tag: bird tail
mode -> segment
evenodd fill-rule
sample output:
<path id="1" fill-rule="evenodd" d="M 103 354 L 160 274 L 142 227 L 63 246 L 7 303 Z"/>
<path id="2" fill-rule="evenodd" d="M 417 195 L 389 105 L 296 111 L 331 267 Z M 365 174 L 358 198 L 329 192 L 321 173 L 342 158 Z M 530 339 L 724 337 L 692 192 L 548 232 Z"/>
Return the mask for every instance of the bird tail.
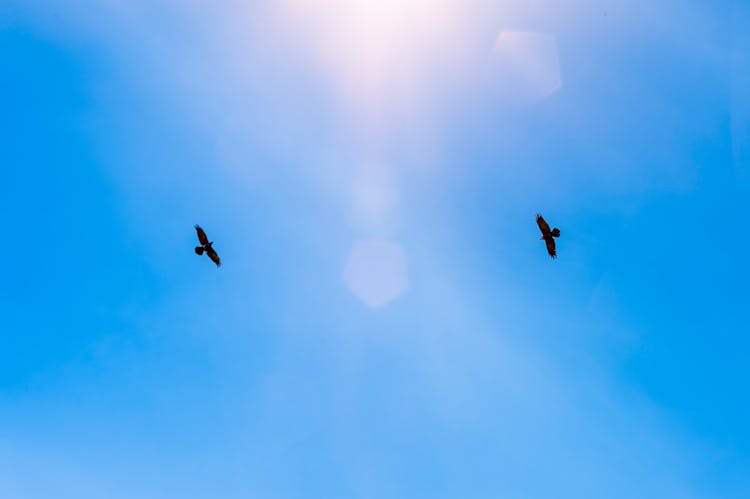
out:
<path id="1" fill-rule="evenodd" d="M 195 247 L 195 253 L 198 255 L 203 255 L 204 251 L 204 248 L 200 246 L 196 246 L 198 247 Z"/>
<path id="2" fill-rule="evenodd" d="M 551 233 L 552 236 L 556 238 L 560 237 L 560 231 L 558 228 L 554 228 Z"/>

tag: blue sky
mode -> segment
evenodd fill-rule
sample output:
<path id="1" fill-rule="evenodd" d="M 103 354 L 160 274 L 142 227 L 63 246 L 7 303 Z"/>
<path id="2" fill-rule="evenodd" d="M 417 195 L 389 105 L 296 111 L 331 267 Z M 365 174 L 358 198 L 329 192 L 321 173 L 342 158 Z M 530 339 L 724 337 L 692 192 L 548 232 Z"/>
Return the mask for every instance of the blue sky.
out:
<path id="1" fill-rule="evenodd" d="M 292 0 L 265 1 L 71 0 L 59 3 L 7 0 L 0 5 L 0 210 L 7 240 L 0 305 L 0 496 L 10 498 L 362 498 L 405 497 L 454 498 L 742 498 L 750 496 L 750 362 L 747 216 L 750 196 L 750 10 L 746 2 L 667 1 L 655 6 L 622 1 Z M 547 258 L 533 219 L 538 210 L 562 230 L 556 262 Z M 221 270 L 193 253 L 195 222 L 207 229 L 225 263 Z"/>

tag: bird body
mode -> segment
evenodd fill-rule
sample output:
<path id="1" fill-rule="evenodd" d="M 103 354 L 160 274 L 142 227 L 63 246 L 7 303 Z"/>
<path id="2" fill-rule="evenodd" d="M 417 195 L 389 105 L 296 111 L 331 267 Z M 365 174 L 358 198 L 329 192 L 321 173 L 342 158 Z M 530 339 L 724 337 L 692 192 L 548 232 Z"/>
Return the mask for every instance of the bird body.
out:
<path id="1" fill-rule="evenodd" d="M 536 218 L 537 224 L 542 234 L 539 240 L 544 240 L 545 242 L 548 253 L 553 259 L 556 258 L 556 244 L 554 239 L 560 237 L 560 230 L 557 228 L 550 230 L 550 226 L 540 214 L 536 214 Z"/>
<path id="2" fill-rule="evenodd" d="M 199 225 L 195 225 L 195 227 L 199 241 L 201 245 L 195 247 L 195 252 L 198 256 L 205 254 L 215 263 L 217 267 L 221 266 L 221 262 L 219 256 L 213 248 L 213 241 L 209 241 L 207 236 L 205 232 Z"/>

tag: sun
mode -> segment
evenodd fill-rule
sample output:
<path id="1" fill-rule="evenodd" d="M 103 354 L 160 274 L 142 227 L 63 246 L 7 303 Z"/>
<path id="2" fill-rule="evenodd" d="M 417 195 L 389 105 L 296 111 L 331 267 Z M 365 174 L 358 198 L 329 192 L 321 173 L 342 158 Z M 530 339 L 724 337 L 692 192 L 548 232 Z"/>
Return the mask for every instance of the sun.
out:
<path id="1" fill-rule="evenodd" d="M 280 3 L 283 22 L 302 43 L 319 69 L 333 82 L 339 95 L 347 102 L 373 108 L 391 103 L 402 105 L 417 97 L 425 85 L 433 63 L 460 42 L 462 29 L 459 0 L 284 0 Z"/>

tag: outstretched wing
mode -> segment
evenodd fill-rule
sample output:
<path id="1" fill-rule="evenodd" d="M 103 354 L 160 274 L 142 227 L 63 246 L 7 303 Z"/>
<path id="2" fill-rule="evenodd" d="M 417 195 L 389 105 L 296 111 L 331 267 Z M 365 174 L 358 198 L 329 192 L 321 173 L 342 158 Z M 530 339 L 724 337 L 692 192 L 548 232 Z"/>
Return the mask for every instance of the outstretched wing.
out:
<path id="1" fill-rule="evenodd" d="M 546 245 L 548 253 L 552 258 L 556 258 L 556 245 L 555 240 L 551 237 L 546 237 L 545 240 Z"/>
<path id="2" fill-rule="evenodd" d="M 207 256 L 215 263 L 217 267 L 221 266 L 221 262 L 219 257 L 215 250 L 212 249 L 214 248 L 209 247 L 206 251 Z"/>
<path id="3" fill-rule="evenodd" d="M 550 228 L 548 224 L 543 217 L 539 214 L 537 214 L 536 217 L 536 221 L 541 231 L 543 236 L 547 236 L 550 232 Z"/>
<path id="4" fill-rule="evenodd" d="M 195 225 L 195 227 L 199 241 L 200 241 L 201 245 L 205 245 L 209 242 L 206 234 L 202 228 L 198 225 Z"/>

